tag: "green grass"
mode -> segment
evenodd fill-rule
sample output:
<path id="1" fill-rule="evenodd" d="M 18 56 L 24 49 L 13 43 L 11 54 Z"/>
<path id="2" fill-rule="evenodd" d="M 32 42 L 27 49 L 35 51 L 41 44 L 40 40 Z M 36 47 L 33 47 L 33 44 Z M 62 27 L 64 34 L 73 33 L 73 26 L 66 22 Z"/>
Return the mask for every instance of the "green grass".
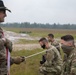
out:
<path id="1" fill-rule="evenodd" d="M 39 64 L 40 66 L 39 61 L 41 60 L 42 54 L 35 56 L 27 59 L 25 64 L 25 62 L 24 62 L 19 65 L 13 64 L 11 67 L 11 75 L 39 75 L 39 70 L 38 72 L 39 68 Z M 44 49 L 37 49 L 33 50 L 30 50 L 32 51 L 26 50 L 18 51 L 12 52 L 12 54 L 11 55 L 15 57 L 16 56 L 26 56 L 39 52 L 43 50 Z"/>
<path id="2" fill-rule="evenodd" d="M 69 34 L 73 35 L 76 40 L 76 30 L 72 30 L 60 29 L 56 30 L 58 29 L 44 29 L 38 28 L 40 29 L 34 28 L 6 28 L 4 27 L 3 29 L 16 32 L 18 33 L 23 32 L 26 34 L 26 33 L 30 35 L 30 36 L 37 37 L 47 37 L 47 36 L 49 33 L 53 33 L 55 36 L 55 38 L 59 38 L 64 35 Z M 27 33 L 30 32 L 32 33 Z"/>

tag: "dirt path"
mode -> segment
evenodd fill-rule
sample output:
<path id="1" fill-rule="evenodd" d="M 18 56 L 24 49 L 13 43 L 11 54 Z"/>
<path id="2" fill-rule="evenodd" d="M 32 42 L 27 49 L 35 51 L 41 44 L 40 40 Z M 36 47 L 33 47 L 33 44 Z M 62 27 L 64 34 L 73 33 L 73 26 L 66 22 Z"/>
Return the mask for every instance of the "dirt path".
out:
<path id="1" fill-rule="evenodd" d="M 13 47 L 14 52 L 15 51 L 19 50 L 17 51 L 22 50 L 31 50 L 35 49 L 40 48 L 40 45 L 38 44 L 14 44 Z"/>
<path id="2" fill-rule="evenodd" d="M 38 48 L 40 48 L 40 45 L 35 43 L 36 44 L 17 44 L 17 43 L 19 39 L 30 40 L 38 40 L 40 38 L 38 37 L 31 37 L 30 35 L 21 33 L 20 35 L 20 33 L 16 33 L 11 31 L 8 31 L 4 30 L 5 37 L 12 41 L 13 43 L 13 50 L 15 51 L 19 50 L 17 51 L 22 50 L 32 50 Z"/>

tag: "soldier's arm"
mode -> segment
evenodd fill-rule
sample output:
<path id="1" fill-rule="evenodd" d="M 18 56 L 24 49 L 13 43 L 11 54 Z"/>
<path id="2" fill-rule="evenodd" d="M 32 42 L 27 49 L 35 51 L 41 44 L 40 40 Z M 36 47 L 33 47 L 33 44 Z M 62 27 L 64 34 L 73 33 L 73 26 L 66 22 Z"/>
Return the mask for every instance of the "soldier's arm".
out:
<path id="1" fill-rule="evenodd" d="M 10 53 L 12 50 L 12 42 L 6 38 L 0 38 L 0 42 L 2 39 L 2 43 L 4 43 L 4 47 L 10 50 L 9 51 Z M 2 47 L 3 47 L 3 46 L 2 45 Z"/>
<path id="2" fill-rule="evenodd" d="M 46 62 L 43 64 L 46 66 L 51 66 L 52 65 L 52 61 L 54 58 L 54 53 L 51 49 L 48 53 L 47 51 L 46 58 Z"/>
<path id="3" fill-rule="evenodd" d="M 15 64 L 19 64 L 25 61 L 25 58 L 23 57 L 17 56 L 19 57 L 11 57 L 10 60 L 10 65 Z"/>
<path id="4" fill-rule="evenodd" d="M 5 47 L 9 49 L 10 52 L 12 52 L 12 42 L 9 40 L 5 38 Z"/>
<path id="5" fill-rule="evenodd" d="M 3 58 L 4 60 L 6 56 L 5 53 L 4 43 L 3 39 L 0 39 L 0 62 Z"/>
<path id="6" fill-rule="evenodd" d="M 53 46 L 58 46 L 59 44 L 56 40 L 53 44 Z"/>
<path id="7" fill-rule="evenodd" d="M 71 68 L 70 75 L 76 75 L 76 54 L 72 61 Z"/>
<path id="8" fill-rule="evenodd" d="M 54 57 L 54 52 L 50 51 L 48 52 L 47 52 L 46 56 L 46 60 L 43 65 L 39 68 L 40 72 L 44 73 L 44 71 L 47 71 L 48 72 L 49 67 L 51 69 L 52 67 L 51 68 L 52 64 L 52 61 Z M 51 71 L 53 70 L 49 70 Z"/>

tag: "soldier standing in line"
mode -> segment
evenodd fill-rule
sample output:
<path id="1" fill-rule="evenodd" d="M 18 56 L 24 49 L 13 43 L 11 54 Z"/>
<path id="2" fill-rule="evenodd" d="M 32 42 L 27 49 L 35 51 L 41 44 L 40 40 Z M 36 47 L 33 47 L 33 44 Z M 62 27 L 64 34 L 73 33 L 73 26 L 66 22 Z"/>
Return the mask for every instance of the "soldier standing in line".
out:
<path id="1" fill-rule="evenodd" d="M 76 75 L 76 49 L 74 41 L 74 37 L 71 35 L 64 35 L 66 36 L 62 36 L 61 39 L 62 48 L 64 53 L 66 53 L 66 57 L 64 57 L 63 71 L 62 75 Z"/>
<path id="2" fill-rule="evenodd" d="M 54 35 L 52 34 L 48 34 L 48 41 L 51 42 L 51 45 L 55 46 L 59 52 L 61 56 L 62 60 L 63 60 L 65 54 L 62 49 L 61 46 L 60 42 L 59 42 L 54 39 Z"/>
<path id="3" fill-rule="evenodd" d="M 7 71 L 8 73 L 7 68 L 7 53 L 6 49 L 8 48 L 9 52 L 13 51 L 12 50 L 12 42 L 4 37 L 4 34 L 2 28 L 0 28 L 0 75 L 7 75 Z M 10 12 L 12 12 L 10 10 L 5 7 L 3 2 L 4 1 L 0 0 L 0 22 L 4 22 L 4 18 L 8 15 L 6 15 L 6 10 Z M 25 60 L 23 57 L 10 57 L 11 61 L 10 59 L 11 64 L 10 65 L 14 63 L 17 64 L 19 64 Z"/>
<path id="4" fill-rule="evenodd" d="M 54 46 L 50 45 L 49 44 L 47 39 L 45 38 L 41 38 L 39 41 L 40 44 L 43 49 L 47 49 L 46 56 L 46 61 L 41 65 L 39 69 L 41 74 L 46 75 L 60 75 L 62 71 L 62 64 L 63 66 L 62 61 L 60 54 L 56 48 Z"/>
<path id="5" fill-rule="evenodd" d="M 55 46 L 58 50 L 60 52 L 59 46 L 59 42 L 58 42 L 54 39 L 54 35 L 52 34 L 48 34 L 48 41 L 51 43 L 49 44 Z M 41 59 L 40 64 L 43 64 L 46 60 L 46 54 L 42 55 L 42 61 Z"/>
<path id="6" fill-rule="evenodd" d="M 48 34 L 48 40 L 51 44 L 51 45 L 55 46 L 55 47 L 59 45 L 59 42 L 54 39 L 54 35 L 52 34 Z"/>

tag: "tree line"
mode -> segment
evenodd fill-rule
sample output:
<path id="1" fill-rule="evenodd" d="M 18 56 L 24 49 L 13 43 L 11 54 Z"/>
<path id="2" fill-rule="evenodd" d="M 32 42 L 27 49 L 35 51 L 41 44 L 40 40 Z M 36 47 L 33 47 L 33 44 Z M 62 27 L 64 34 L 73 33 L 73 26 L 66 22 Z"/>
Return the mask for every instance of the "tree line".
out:
<path id="1" fill-rule="evenodd" d="M 20 23 L 10 23 L 0 24 L 1 27 L 9 27 L 22 28 L 43 28 L 56 29 L 76 29 L 76 24 L 55 24 L 57 23 L 52 24 L 46 23 L 47 24 L 36 23 L 24 22 Z"/>

